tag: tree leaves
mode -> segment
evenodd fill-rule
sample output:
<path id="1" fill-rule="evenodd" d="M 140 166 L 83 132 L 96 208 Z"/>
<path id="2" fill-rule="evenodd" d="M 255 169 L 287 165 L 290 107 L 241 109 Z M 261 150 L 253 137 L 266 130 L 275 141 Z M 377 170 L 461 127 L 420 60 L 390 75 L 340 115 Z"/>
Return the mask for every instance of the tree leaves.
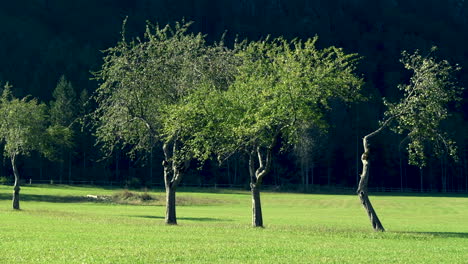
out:
<path id="1" fill-rule="evenodd" d="M 448 117 L 448 105 L 452 102 L 460 100 L 463 88 L 458 85 L 455 80 L 455 73 L 461 69 L 456 65 L 454 67 L 444 60 L 438 61 L 431 54 L 437 49 L 433 48 L 427 56 L 422 56 L 417 50 L 413 55 L 403 51 L 401 61 L 405 68 L 413 72 L 408 84 L 400 85 L 398 87 L 403 93 L 403 98 L 397 103 L 384 102 L 388 109 L 385 113 L 386 119 L 395 119 L 395 124 L 389 127 L 395 132 L 401 134 L 407 134 L 410 140 L 408 145 L 409 159 L 410 164 L 417 165 L 421 167 L 425 166 L 425 162 L 429 147 L 432 146 L 435 154 L 440 156 L 444 153 L 455 158 L 456 148 L 453 141 L 447 139 L 447 135 L 440 131 L 440 122 Z"/>
<path id="2" fill-rule="evenodd" d="M 340 98 L 351 101 L 359 99 L 359 89 L 363 81 L 354 75 L 354 65 L 357 58 L 356 54 L 345 55 L 341 49 L 331 48 L 320 50 L 315 47 L 316 38 L 302 42 L 298 40 L 289 41 L 279 38 L 272 40 L 268 39 L 255 42 L 245 42 L 237 47 L 236 55 L 242 62 L 238 65 L 234 81 L 227 90 L 208 93 L 204 101 L 207 105 L 194 109 L 215 109 L 209 116 L 215 120 L 216 126 L 211 126 L 205 134 L 218 136 L 206 139 L 215 143 L 211 144 L 212 151 L 220 157 L 227 157 L 240 150 L 249 151 L 259 149 L 271 149 L 275 138 L 281 136 L 287 145 L 297 143 L 304 126 L 313 125 L 324 128 L 325 124 L 323 118 L 328 105 L 328 101 L 334 98 Z"/>
<path id="3" fill-rule="evenodd" d="M 11 91 L 11 86 L 6 84 L 0 102 L 0 140 L 5 143 L 4 150 L 6 155 L 10 157 L 17 155 L 27 155 L 34 150 L 41 150 L 41 144 L 44 138 L 43 136 L 46 126 L 46 114 L 47 108 L 45 104 L 39 104 L 36 99 L 31 99 L 27 97 L 20 99 L 14 97 Z"/>

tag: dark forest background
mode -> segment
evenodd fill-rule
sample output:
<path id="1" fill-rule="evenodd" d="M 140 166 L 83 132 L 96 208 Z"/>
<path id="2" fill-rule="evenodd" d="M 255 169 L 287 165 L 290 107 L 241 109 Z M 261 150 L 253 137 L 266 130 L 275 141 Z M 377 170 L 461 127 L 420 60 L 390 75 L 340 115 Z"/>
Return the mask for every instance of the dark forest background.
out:
<path id="1" fill-rule="evenodd" d="M 364 90 L 369 101 L 349 107 L 336 103 L 328 117 L 330 125 L 327 134 L 317 135 L 312 131 L 305 136 L 302 145 L 276 154 L 272 173 L 264 179 L 265 184 L 286 186 L 302 189 L 305 185 L 351 187 L 356 186 L 360 168 L 361 138 L 376 127 L 383 111 L 382 96 L 394 101 L 399 95 L 397 84 L 406 82 L 409 75 L 398 61 L 402 50 L 412 51 L 416 49 L 426 52 L 434 45 L 439 47 L 438 56 L 461 65 L 463 69 L 458 77 L 464 88 L 468 85 L 468 3 L 463 0 L 262 0 L 84 0 L 74 1 L 52 0 L 1 0 L 0 5 L 0 81 L 8 81 L 13 85 L 16 96 L 32 95 L 47 103 L 53 100 L 52 94 L 62 74 L 70 81 L 77 95 L 86 90 L 91 95 L 98 85 L 90 72 L 99 70 L 102 63 L 102 50 L 115 45 L 121 39 L 122 20 L 128 15 L 127 37 L 142 36 L 147 20 L 162 25 L 185 19 L 193 22 L 192 31 L 205 33 L 208 41 L 218 41 L 225 32 L 227 43 L 233 43 L 235 38 L 256 40 L 270 35 L 288 38 L 308 38 L 319 35 L 319 46 L 325 47 L 333 45 L 364 56 L 358 68 L 366 82 Z M 81 181 L 110 182 L 132 186 L 162 184 L 161 152 L 155 148 L 152 156 L 129 159 L 123 149 L 104 159 L 94 142 L 92 131 L 75 126 L 74 149 L 60 161 L 50 162 L 37 155 L 22 159 L 19 166 L 22 177 L 27 179 L 68 183 Z M 374 141 L 373 148 L 381 158 L 372 162 L 370 187 L 422 189 L 436 191 L 468 191 L 468 104 L 466 91 L 464 99 L 444 125 L 459 145 L 459 161 L 455 162 L 447 158 L 430 157 L 429 166 L 420 171 L 417 167 L 407 165 L 407 156 L 402 138 L 389 132 L 379 136 Z M 200 185 L 247 185 L 248 180 L 245 162 L 241 156 L 234 156 L 219 168 L 217 162 L 210 162 L 197 169 L 201 165 L 196 163 L 181 183 Z M 12 179 L 8 159 L 3 159 L 1 175 Z"/>

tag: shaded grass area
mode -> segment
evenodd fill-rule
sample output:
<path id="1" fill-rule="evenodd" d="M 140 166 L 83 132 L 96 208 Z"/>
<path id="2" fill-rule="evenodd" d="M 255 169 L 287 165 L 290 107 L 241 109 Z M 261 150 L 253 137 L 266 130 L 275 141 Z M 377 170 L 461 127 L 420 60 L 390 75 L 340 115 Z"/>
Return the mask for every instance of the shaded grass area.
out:
<path id="1" fill-rule="evenodd" d="M 468 233 L 456 232 L 395 232 L 398 233 L 413 235 L 419 235 L 436 237 L 445 238 L 463 238 L 468 239 Z"/>
<path id="2" fill-rule="evenodd" d="M 68 195 L 63 193 L 51 194 L 34 194 L 21 192 L 20 196 L 21 202 L 28 202 L 32 201 L 54 203 L 81 203 L 85 202 L 102 203 L 124 204 L 135 205 L 165 205 L 165 198 L 164 193 L 158 192 L 139 191 L 131 190 L 108 189 L 111 193 L 109 191 L 103 192 L 106 194 L 100 194 L 102 190 L 98 191 L 94 187 L 89 190 L 88 194 L 74 195 Z M 185 196 L 179 197 L 177 202 L 179 206 L 202 205 L 206 205 L 224 203 L 225 201 L 213 198 L 209 199 L 204 197 L 190 196 Z M 8 200 L 12 198 L 11 193 L 3 192 L 0 195 L 0 200 Z M 70 192 L 68 193 L 74 193 L 73 189 L 64 188 Z M 58 188 L 54 186 L 56 190 L 63 190 L 62 188 Z M 42 188 L 35 186 L 33 187 L 25 187 L 28 188 Z M 81 189 L 86 189 L 89 187 L 81 187 Z"/>
<path id="3" fill-rule="evenodd" d="M 93 201 L 93 199 L 88 198 L 84 196 L 74 196 L 70 195 L 68 196 L 46 195 L 26 194 L 22 194 L 21 192 L 20 196 L 21 202 L 38 201 L 38 202 L 59 203 L 73 203 L 86 202 Z M 7 200 L 11 199 L 11 194 L 1 193 L 0 194 L 0 200 Z"/>
<path id="4" fill-rule="evenodd" d="M 262 193 L 265 229 L 250 228 L 251 202 L 249 192 L 238 190 L 219 190 L 204 193 L 199 190 L 183 190 L 177 194 L 178 200 L 187 201 L 186 205 L 177 208 L 179 226 L 166 226 L 163 222 L 165 209 L 163 205 L 125 204 L 79 200 L 85 195 L 111 196 L 124 190 L 89 187 L 47 186 L 22 187 L 22 211 L 11 211 L 11 187 L 0 186 L 0 263 L 466 263 L 468 258 L 468 197 L 375 196 L 371 198 L 378 213 L 388 232 L 378 233 L 372 231 L 365 212 L 354 195 L 293 194 L 289 193 Z M 155 197 L 164 197 L 162 190 L 154 190 L 147 193 Z"/>
<path id="5" fill-rule="evenodd" d="M 231 221 L 233 220 L 216 218 L 200 217 L 179 217 L 178 220 L 182 220 L 199 221 L 204 221 L 202 222 L 211 221 Z M 165 219 L 165 217 L 164 216 L 160 216 L 142 215 L 132 215 L 129 217 L 135 217 L 153 219 Z"/>

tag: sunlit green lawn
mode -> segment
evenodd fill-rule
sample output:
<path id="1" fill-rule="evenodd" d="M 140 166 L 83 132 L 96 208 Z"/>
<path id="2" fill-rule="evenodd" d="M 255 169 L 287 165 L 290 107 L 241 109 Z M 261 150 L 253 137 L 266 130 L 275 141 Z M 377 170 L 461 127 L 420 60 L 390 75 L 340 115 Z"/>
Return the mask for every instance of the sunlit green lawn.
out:
<path id="1" fill-rule="evenodd" d="M 277 193 L 262 193 L 265 229 L 250 228 L 250 197 L 248 192 L 224 190 L 213 192 L 178 191 L 178 197 L 184 205 L 177 208 L 179 226 L 166 226 L 163 222 L 165 208 L 161 205 L 127 205 L 86 201 L 75 198 L 89 195 L 111 195 L 120 190 L 110 189 L 58 186 L 22 187 L 21 211 L 11 211 L 11 186 L 0 186 L 0 263 L 171 263 L 175 262 L 194 263 L 468 263 L 468 197 L 458 197 L 370 196 L 384 226 L 388 231 L 384 233 L 373 232 L 364 210 L 355 195 L 324 195 Z M 163 193 L 158 191 L 151 194 L 163 199 Z M 152 204 L 164 204 L 160 201 Z"/>

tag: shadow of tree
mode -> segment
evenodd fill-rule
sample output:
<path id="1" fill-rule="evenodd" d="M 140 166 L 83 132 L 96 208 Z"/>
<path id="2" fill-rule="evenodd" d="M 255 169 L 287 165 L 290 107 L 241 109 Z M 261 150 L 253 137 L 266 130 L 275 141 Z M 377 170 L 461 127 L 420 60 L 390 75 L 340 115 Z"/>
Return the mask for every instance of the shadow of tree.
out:
<path id="1" fill-rule="evenodd" d="M 177 217 L 178 220 L 200 221 L 204 222 L 215 221 L 225 221 L 223 222 L 230 221 L 234 221 L 230 219 L 211 218 L 205 217 Z M 165 219 L 165 217 L 163 216 L 157 216 L 139 215 L 130 215 L 130 217 L 144 218 L 153 219 Z"/>
<path id="2" fill-rule="evenodd" d="M 103 200 L 95 199 L 84 196 L 64 196 L 46 195 L 24 194 L 20 194 L 20 201 L 36 201 L 40 202 L 63 203 L 69 203 L 92 202 L 107 202 L 109 201 Z M 11 200 L 12 198 L 12 194 L 2 193 L 0 193 L 0 200 Z"/>
<path id="3" fill-rule="evenodd" d="M 412 235 L 427 235 L 436 237 L 441 238 L 468 238 L 468 233 L 460 232 L 414 232 L 406 231 L 403 231 L 399 232 L 394 232 L 396 233 Z"/>

